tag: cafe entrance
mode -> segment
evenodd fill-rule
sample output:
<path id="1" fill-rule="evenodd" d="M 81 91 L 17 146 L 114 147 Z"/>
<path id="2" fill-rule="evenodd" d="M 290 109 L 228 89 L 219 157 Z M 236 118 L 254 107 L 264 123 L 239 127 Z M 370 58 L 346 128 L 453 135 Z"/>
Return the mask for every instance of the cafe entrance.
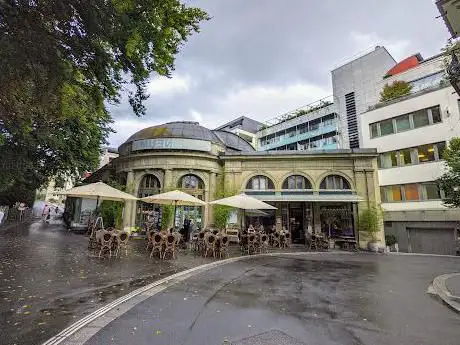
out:
<path id="1" fill-rule="evenodd" d="M 293 202 L 291 203 L 284 203 L 280 205 L 281 211 L 282 229 L 286 230 L 290 232 L 293 243 L 298 243 L 305 244 L 305 233 L 309 226 L 312 227 L 313 217 L 312 203 L 306 202 Z"/>

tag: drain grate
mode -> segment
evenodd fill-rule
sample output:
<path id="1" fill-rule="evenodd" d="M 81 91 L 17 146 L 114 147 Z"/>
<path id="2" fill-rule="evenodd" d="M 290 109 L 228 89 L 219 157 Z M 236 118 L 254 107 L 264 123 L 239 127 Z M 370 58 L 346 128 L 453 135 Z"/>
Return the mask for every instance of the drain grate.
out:
<path id="1" fill-rule="evenodd" d="M 277 330 L 272 330 L 267 332 L 266 332 L 246 338 L 241 340 L 237 342 L 232 342 L 231 345 L 307 345 L 300 341 L 281 331 Z"/>

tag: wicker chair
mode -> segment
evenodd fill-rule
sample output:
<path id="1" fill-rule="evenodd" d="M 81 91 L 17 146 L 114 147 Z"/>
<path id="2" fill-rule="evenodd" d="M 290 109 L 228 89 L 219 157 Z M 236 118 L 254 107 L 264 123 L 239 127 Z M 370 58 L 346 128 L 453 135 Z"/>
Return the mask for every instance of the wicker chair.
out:
<path id="1" fill-rule="evenodd" d="M 220 242 L 219 253 L 219 257 L 222 258 L 222 254 L 224 257 L 228 257 L 228 249 L 230 241 L 229 236 L 225 235 L 221 237 Z"/>
<path id="2" fill-rule="evenodd" d="M 210 233 L 205 237 L 204 244 L 204 256 L 207 257 L 209 251 L 211 251 L 211 254 L 212 252 L 215 258 L 215 251 L 216 237 L 215 235 Z"/>
<path id="3" fill-rule="evenodd" d="M 253 253 L 258 251 L 258 244 L 257 239 L 255 234 L 249 234 L 248 236 L 248 240 L 247 251 L 250 255 L 252 250 L 252 254 Z"/>
<path id="4" fill-rule="evenodd" d="M 286 234 L 283 232 L 281 232 L 279 236 L 279 247 L 281 248 L 285 248 L 286 246 Z"/>
<path id="5" fill-rule="evenodd" d="M 121 249 L 124 249 L 125 251 L 125 256 L 129 255 L 128 254 L 128 249 L 129 235 L 126 231 L 122 231 L 119 235 L 118 238 L 118 242 L 116 251 L 115 256 L 117 257 Z"/>
<path id="6" fill-rule="evenodd" d="M 272 246 L 275 247 L 280 247 L 280 234 L 279 232 L 275 232 L 272 236 Z"/>
<path id="7" fill-rule="evenodd" d="M 156 233 L 156 231 L 152 230 L 148 232 L 147 233 L 147 241 L 146 250 L 149 250 L 153 245 L 153 238 Z"/>
<path id="8" fill-rule="evenodd" d="M 152 249 L 150 255 L 150 259 L 153 255 L 153 253 L 157 251 L 159 254 L 159 258 L 163 257 L 162 256 L 164 240 L 164 237 L 159 233 L 155 233 L 152 238 L 151 243 L 152 241 Z"/>
<path id="9" fill-rule="evenodd" d="M 201 252 L 199 253 L 204 254 L 205 246 L 205 242 L 206 232 L 204 231 L 202 231 L 198 233 L 198 237 L 196 245 L 198 252 Z"/>
<path id="10" fill-rule="evenodd" d="M 165 248 L 163 254 L 163 259 L 165 259 L 167 253 L 170 253 L 172 258 L 175 259 L 175 254 L 177 237 L 175 235 L 171 234 L 168 234 L 165 241 Z"/>
<path id="11" fill-rule="evenodd" d="M 259 246 L 260 253 L 266 253 L 268 251 L 269 243 L 269 239 L 268 235 L 264 234 L 263 233 L 260 237 L 260 248 Z"/>
<path id="12" fill-rule="evenodd" d="M 291 234 L 289 232 L 285 232 L 285 241 L 284 246 L 289 248 L 291 244 Z"/>
<path id="13" fill-rule="evenodd" d="M 99 253 L 99 257 L 101 257 L 101 255 L 104 251 L 108 251 L 109 253 L 109 257 L 111 257 L 112 253 L 113 237 L 111 233 L 106 231 L 105 231 L 102 236 L 101 239 L 101 247 Z"/>

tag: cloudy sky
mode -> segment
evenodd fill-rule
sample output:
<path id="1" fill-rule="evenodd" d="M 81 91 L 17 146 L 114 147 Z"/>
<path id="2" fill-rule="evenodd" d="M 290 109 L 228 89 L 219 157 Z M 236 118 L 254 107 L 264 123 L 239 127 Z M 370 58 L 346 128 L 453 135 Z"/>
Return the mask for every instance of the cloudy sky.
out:
<path id="1" fill-rule="evenodd" d="M 127 102 L 109 108 L 115 120 L 113 127 L 117 132 L 109 137 L 110 146 L 117 146 L 139 129 L 166 122 L 182 120 L 196 121 L 205 126 L 213 128 L 243 114 L 263 122 L 278 115 L 332 94 L 330 76 L 330 70 L 379 45 L 384 45 L 397 61 L 419 51 L 425 58 L 438 53 L 449 36 L 442 19 L 436 18 L 439 14 L 433 0 L 188 0 L 187 2 L 204 9 L 212 16 L 211 20 L 202 24 L 201 32 L 193 36 L 182 49 L 176 60 L 176 69 L 171 79 L 152 77 L 148 87 L 150 97 L 146 103 L 147 115 L 141 118 L 135 117 Z"/>

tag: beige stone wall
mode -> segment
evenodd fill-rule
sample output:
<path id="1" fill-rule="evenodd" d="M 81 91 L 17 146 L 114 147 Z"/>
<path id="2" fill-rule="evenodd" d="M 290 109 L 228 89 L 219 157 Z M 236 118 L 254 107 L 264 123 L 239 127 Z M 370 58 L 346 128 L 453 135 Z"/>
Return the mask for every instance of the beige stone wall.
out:
<path id="1" fill-rule="evenodd" d="M 376 156 L 372 154 L 345 154 L 341 155 L 333 154 L 309 155 L 265 156 L 244 156 L 226 157 L 224 167 L 226 189 L 230 188 L 240 191 L 244 191 L 249 180 L 256 175 L 263 175 L 268 177 L 273 181 L 276 191 L 281 191 L 284 180 L 291 175 L 303 175 L 311 182 L 314 191 L 318 191 L 322 180 L 329 175 L 339 175 L 344 177 L 350 184 L 353 191 L 365 200 L 357 205 L 356 210 L 358 214 L 370 205 L 380 205 L 381 201 L 378 180 Z M 368 240 L 366 234 L 359 233 L 360 247 L 366 248 Z M 381 230 L 378 235 L 379 241 L 382 247 L 384 243 L 383 220 L 380 225 Z M 319 220 L 315 216 L 316 226 Z M 318 212 L 314 214 L 319 216 Z"/>
<path id="2" fill-rule="evenodd" d="M 155 153 L 149 153 L 135 154 L 119 158 L 116 162 L 116 172 L 128 172 L 127 186 L 131 186 L 130 193 L 137 196 L 142 179 L 145 175 L 150 174 L 155 175 L 160 182 L 162 191 L 179 189 L 179 184 L 183 176 L 190 174 L 198 176 L 204 182 L 204 193 L 205 201 L 209 201 L 214 200 L 215 195 L 216 174 L 222 171 L 217 157 L 213 155 L 202 153 L 172 152 L 157 152 Z M 135 223 L 136 209 L 136 203 L 132 202 L 125 208 L 126 216 L 125 226 L 133 226 Z M 212 209 L 207 205 L 203 211 L 204 223 L 209 224 L 212 220 Z"/>
<path id="3" fill-rule="evenodd" d="M 296 174 L 305 176 L 312 184 L 314 191 L 318 191 L 321 182 L 326 176 L 336 174 L 344 177 L 350 184 L 353 191 L 365 200 L 359 203 L 356 208 L 358 213 L 370 205 L 380 205 L 380 194 L 378 183 L 376 154 L 357 154 L 351 153 L 335 154 L 267 156 L 263 155 L 257 156 L 225 156 L 220 159 L 213 154 L 177 152 L 151 152 L 120 157 L 116 162 L 116 172 L 127 172 L 128 180 L 128 186 L 133 186 L 131 193 L 137 195 L 140 182 L 145 174 L 154 174 L 160 182 L 162 189 L 172 189 L 177 188 L 181 177 L 187 174 L 194 174 L 201 178 L 204 183 L 205 201 L 213 201 L 215 196 L 218 179 L 224 178 L 225 189 L 234 192 L 244 191 L 247 183 L 251 177 L 258 175 L 265 175 L 273 181 L 276 191 L 281 191 L 284 180 L 289 176 Z M 132 226 L 135 222 L 136 205 L 133 201 L 125 210 L 127 216 L 125 226 Z M 204 221 L 205 225 L 213 222 L 212 207 L 207 206 L 204 211 Z M 364 234 L 360 234 L 360 247 L 367 247 L 367 240 Z M 379 238 L 382 246 L 384 242 L 383 221 Z"/>

